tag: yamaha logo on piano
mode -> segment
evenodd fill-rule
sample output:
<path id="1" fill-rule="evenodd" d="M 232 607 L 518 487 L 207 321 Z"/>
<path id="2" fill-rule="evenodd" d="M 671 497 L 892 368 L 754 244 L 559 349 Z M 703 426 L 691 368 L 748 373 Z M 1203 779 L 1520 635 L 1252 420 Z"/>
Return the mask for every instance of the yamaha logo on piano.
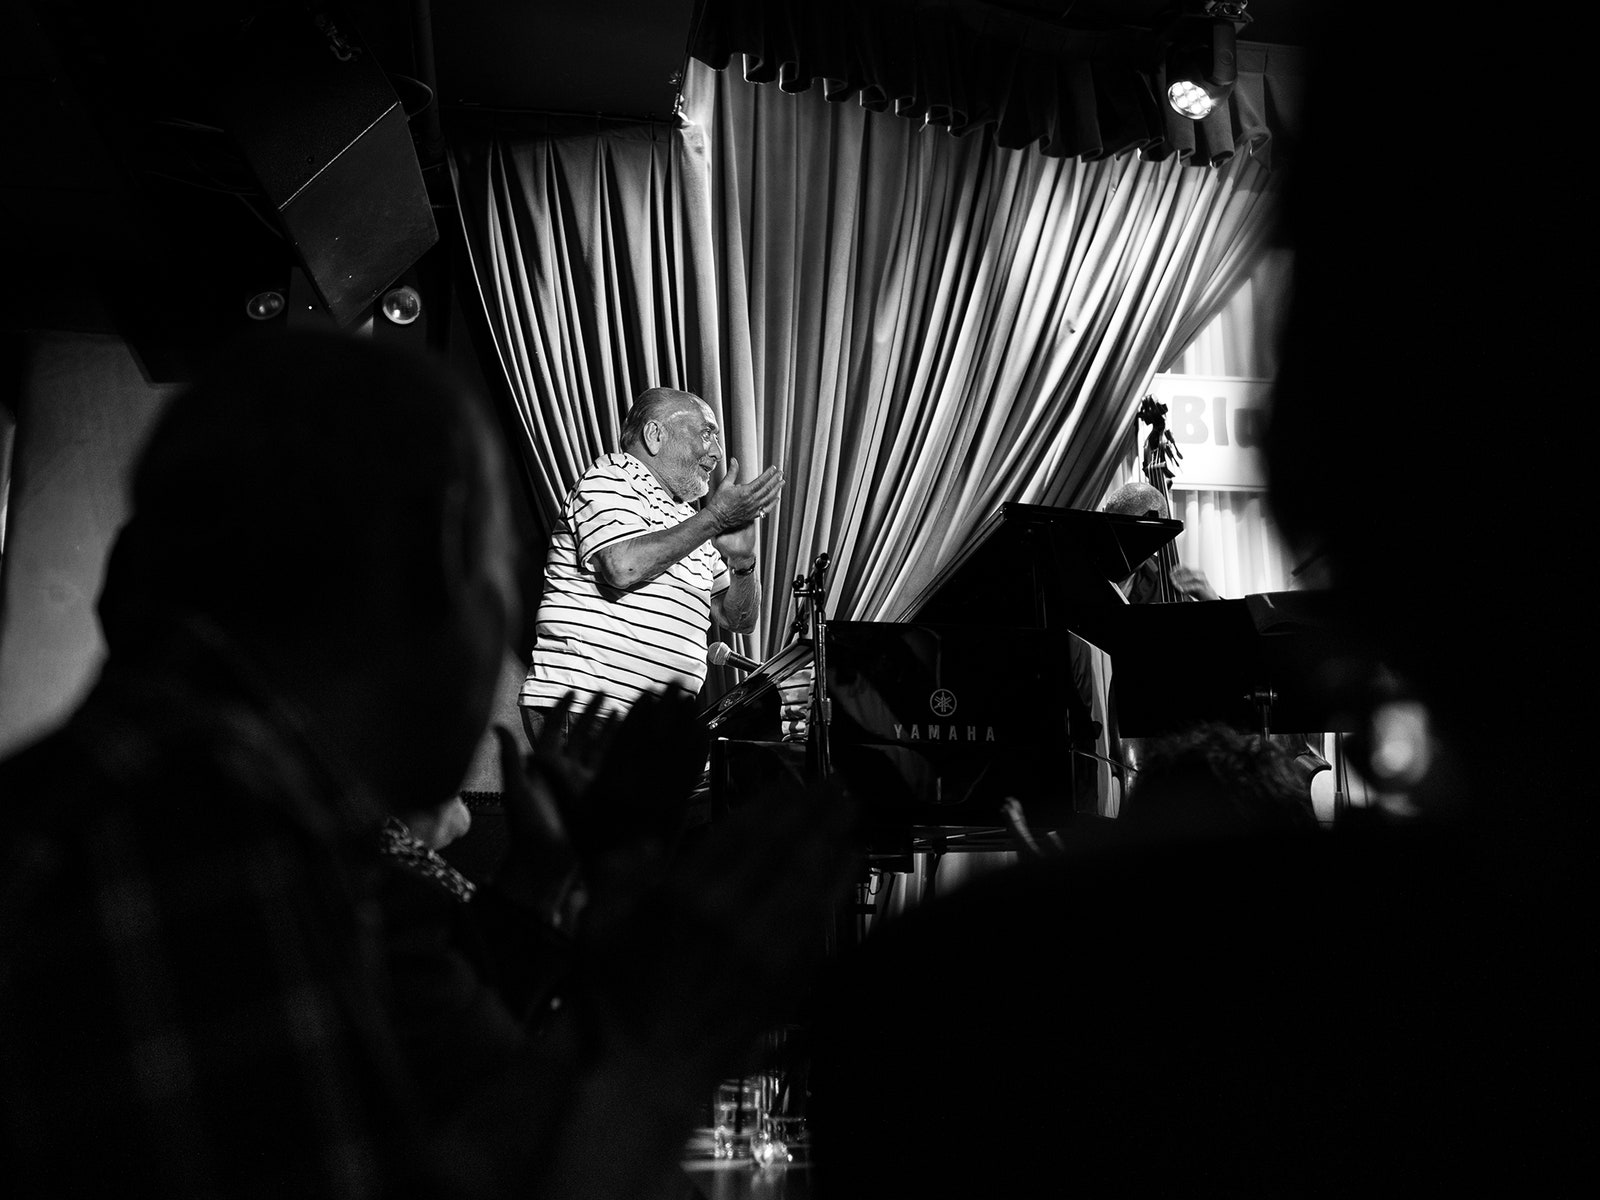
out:
<path id="1" fill-rule="evenodd" d="M 897 741 L 992 743 L 997 741 L 994 726 L 973 724 L 960 725 L 946 722 L 931 722 L 926 725 L 904 725 L 894 722 L 893 729 Z M 948 719 L 958 709 L 958 699 L 954 691 L 940 686 L 929 695 L 928 705 L 934 716 Z"/>
<path id="2" fill-rule="evenodd" d="M 966 725 L 930 723 L 924 726 L 893 723 L 896 741 L 988 742 L 992 743 L 997 741 L 994 726 Z"/>

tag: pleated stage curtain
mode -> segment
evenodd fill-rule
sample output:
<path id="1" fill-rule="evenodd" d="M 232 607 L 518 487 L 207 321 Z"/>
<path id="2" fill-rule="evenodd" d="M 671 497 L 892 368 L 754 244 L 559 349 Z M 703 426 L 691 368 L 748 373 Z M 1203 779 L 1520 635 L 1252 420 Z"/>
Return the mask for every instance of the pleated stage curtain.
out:
<path id="1" fill-rule="evenodd" d="M 567 491 L 599 454 L 616 449 L 623 416 L 633 396 L 653 385 L 688 388 L 719 408 L 716 303 L 712 285 L 703 155 L 685 144 L 686 131 L 650 123 L 605 123 L 577 118 L 519 119 L 506 128 L 488 121 L 456 132 L 450 163 L 471 266 L 515 419 L 525 435 L 519 449 L 537 513 L 548 530 Z"/>
<path id="2" fill-rule="evenodd" d="M 844 619 L 885 619 L 926 583 L 991 511 L 1007 500 L 1092 507 L 1111 477 L 1139 395 L 1181 331 L 1205 323 L 1265 244 L 1275 179 L 1246 156 L 1207 171 L 1126 157 L 1086 163 L 959 137 L 808 93 L 792 95 L 689 61 L 680 127 L 565 121 L 483 127 L 478 139 L 457 135 L 453 165 L 470 257 L 513 406 L 535 508 L 546 521 L 592 458 L 611 448 L 631 397 L 653 383 L 689 388 L 720 412 L 730 453 L 748 469 L 776 462 L 789 478 L 781 506 L 760 532 L 766 612 L 740 650 L 764 658 L 785 639 L 792 581 L 823 550 L 834 559 L 829 612 Z"/>

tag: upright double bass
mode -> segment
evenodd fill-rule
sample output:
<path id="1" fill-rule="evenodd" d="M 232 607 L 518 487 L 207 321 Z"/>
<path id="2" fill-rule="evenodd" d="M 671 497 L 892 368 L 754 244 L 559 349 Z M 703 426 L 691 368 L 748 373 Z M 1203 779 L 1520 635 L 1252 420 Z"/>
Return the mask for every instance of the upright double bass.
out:
<path id="1" fill-rule="evenodd" d="M 1166 425 L 1167 405 L 1148 394 L 1141 402 L 1136 414 L 1139 420 L 1150 427 L 1145 440 L 1142 457 L 1142 469 L 1147 481 L 1160 495 L 1165 510 L 1159 515 L 1170 517 L 1172 511 L 1171 496 L 1171 482 L 1174 476 L 1174 464 L 1182 459 L 1182 454 Z M 1174 544 L 1169 541 L 1158 552 L 1156 594 L 1150 599 L 1162 603 L 1198 599 L 1180 587 L 1176 581 L 1179 565 Z"/>

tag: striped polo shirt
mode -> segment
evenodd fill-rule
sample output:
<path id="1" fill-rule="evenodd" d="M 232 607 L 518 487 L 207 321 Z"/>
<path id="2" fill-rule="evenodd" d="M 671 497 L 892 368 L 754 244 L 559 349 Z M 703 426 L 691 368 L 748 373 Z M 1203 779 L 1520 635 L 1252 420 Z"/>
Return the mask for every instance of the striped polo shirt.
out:
<path id="1" fill-rule="evenodd" d="M 727 588 L 730 580 L 724 560 L 708 540 L 661 574 L 626 592 L 610 587 L 596 577 L 593 559 L 599 551 L 639 535 L 672 528 L 696 512 L 694 506 L 674 500 L 647 467 L 629 453 L 605 454 L 585 473 L 565 501 L 550 543 L 531 666 L 519 695 L 522 706 L 552 707 L 568 689 L 574 691 L 579 708 L 598 690 L 606 693 L 606 711 L 625 712 L 642 693 L 672 686 L 697 694 L 705 677 L 711 597 Z"/>

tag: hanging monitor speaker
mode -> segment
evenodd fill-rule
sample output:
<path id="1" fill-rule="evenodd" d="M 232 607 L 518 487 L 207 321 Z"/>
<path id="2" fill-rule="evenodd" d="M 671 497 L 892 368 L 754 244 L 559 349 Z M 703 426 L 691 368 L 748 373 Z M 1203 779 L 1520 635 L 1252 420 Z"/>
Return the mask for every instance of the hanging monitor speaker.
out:
<path id="1" fill-rule="evenodd" d="M 223 119 L 246 159 L 319 299 L 339 326 L 354 321 L 439 238 L 404 108 L 382 67 L 360 41 L 353 26 L 340 22 L 329 8 L 313 8 L 258 21 L 244 43 L 237 71 L 231 73 L 221 100 Z"/>

